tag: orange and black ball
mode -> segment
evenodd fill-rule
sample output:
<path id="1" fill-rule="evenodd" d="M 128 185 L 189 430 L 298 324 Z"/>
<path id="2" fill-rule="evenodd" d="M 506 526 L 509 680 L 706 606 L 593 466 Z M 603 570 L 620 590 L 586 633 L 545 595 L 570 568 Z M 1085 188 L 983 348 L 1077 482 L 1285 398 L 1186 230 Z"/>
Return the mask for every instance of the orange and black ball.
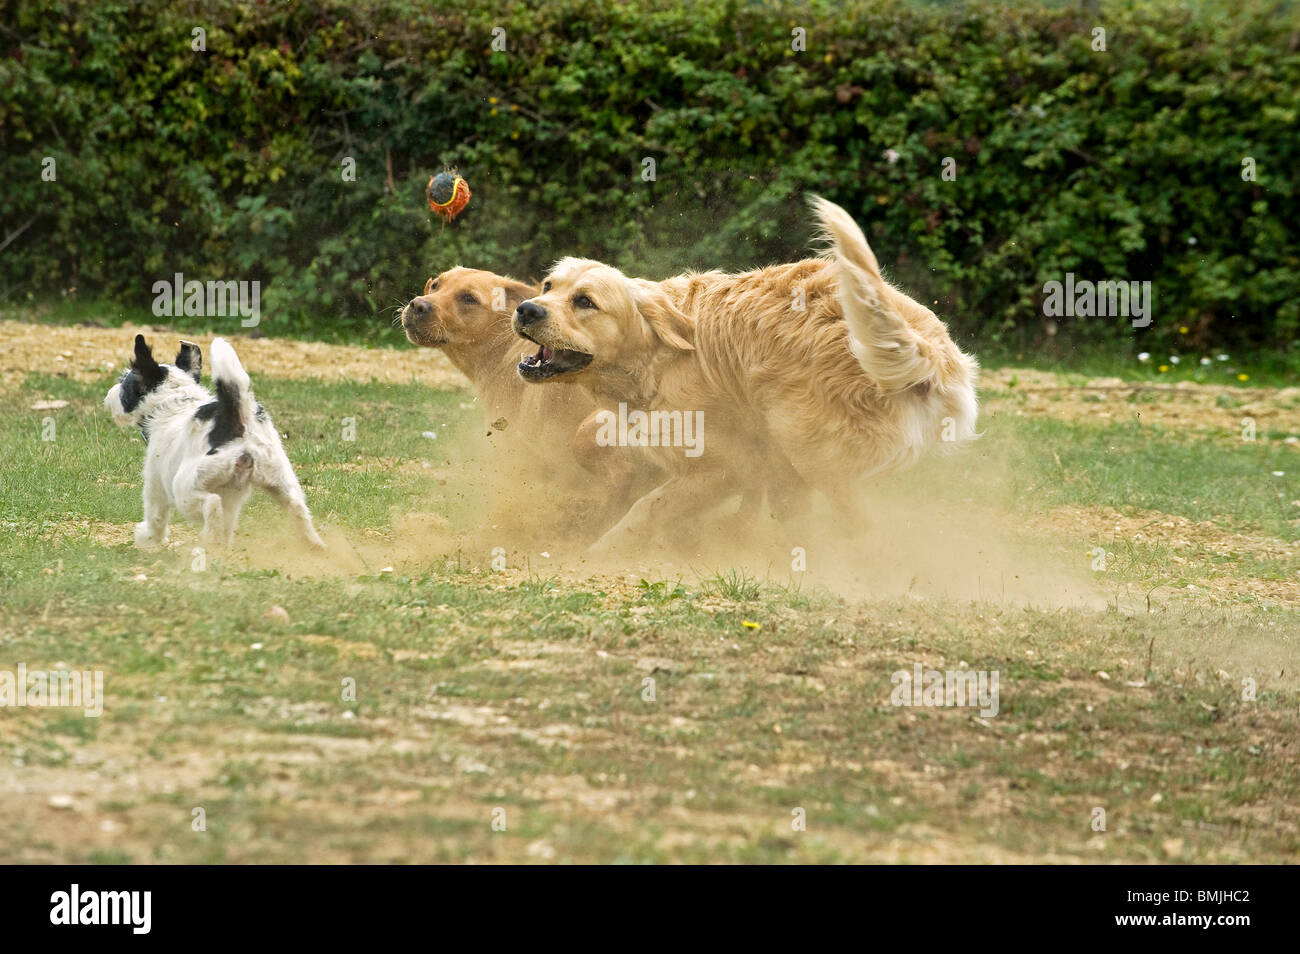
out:
<path id="1" fill-rule="evenodd" d="M 431 177 L 426 190 L 431 210 L 446 221 L 451 221 L 466 207 L 472 195 L 467 181 L 453 170 L 448 170 Z"/>

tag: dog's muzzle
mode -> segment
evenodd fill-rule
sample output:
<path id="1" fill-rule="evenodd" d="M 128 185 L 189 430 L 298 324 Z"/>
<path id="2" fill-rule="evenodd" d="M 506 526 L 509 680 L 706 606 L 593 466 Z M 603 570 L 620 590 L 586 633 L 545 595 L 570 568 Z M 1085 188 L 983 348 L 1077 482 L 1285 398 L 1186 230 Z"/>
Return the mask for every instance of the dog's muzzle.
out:
<path id="1" fill-rule="evenodd" d="M 537 382 L 582 370 L 593 360 L 593 356 L 584 352 L 545 345 L 534 335 L 539 324 L 547 319 L 548 315 L 544 307 L 532 301 L 525 301 L 516 308 L 513 319 L 513 328 L 519 336 L 539 345 L 539 350 L 534 354 L 523 354 L 517 367 L 520 375 L 526 382 Z"/>
<path id="2" fill-rule="evenodd" d="M 132 416 L 124 410 L 121 399 L 121 384 L 115 384 L 108 392 L 103 403 L 104 407 L 109 411 L 115 424 L 122 427 L 129 426 L 133 423 Z"/>
<path id="3" fill-rule="evenodd" d="M 403 309 L 400 316 L 402 325 L 409 341 L 414 344 L 431 347 L 439 347 L 446 343 L 446 338 L 437 332 L 441 330 L 440 326 L 435 328 L 433 307 L 429 301 L 421 297 L 417 297 L 409 302 Z"/>
<path id="4" fill-rule="evenodd" d="M 428 301 L 422 298 L 415 298 L 409 302 L 403 310 L 402 315 L 403 324 L 406 325 L 413 321 L 422 320 L 427 320 L 432 311 L 432 307 Z"/>
<path id="5" fill-rule="evenodd" d="M 513 325 L 515 332 L 525 337 L 525 329 L 529 326 L 546 319 L 548 314 L 544 307 L 532 301 L 525 301 L 516 308 L 513 320 Z"/>

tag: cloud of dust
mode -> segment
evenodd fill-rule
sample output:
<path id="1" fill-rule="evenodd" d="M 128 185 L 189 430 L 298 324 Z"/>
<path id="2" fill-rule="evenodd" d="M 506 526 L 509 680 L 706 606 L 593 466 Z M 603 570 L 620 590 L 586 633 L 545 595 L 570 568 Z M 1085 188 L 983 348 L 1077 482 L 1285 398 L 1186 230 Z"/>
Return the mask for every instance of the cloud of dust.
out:
<path id="1" fill-rule="evenodd" d="M 596 576 L 693 580 L 737 568 L 760 580 L 825 589 L 849 599 L 909 596 L 984 601 L 1040 608 L 1105 608 L 1110 598 L 1090 570 L 1082 542 L 1034 539 L 1021 532 L 1006 477 L 1016 465 L 1014 450 L 981 440 L 953 457 L 928 459 L 909 471 L 866 487 L 868 527 L 849 527 L 820 495 L 808 516 L 783 524 L 766 501 L 758 518 L 745 523 L 736 514 L 740 496 L 709 502 L 705 512 L 664 528 L 658 539 L 637 541 L 628 557 L 594 559 L 584 551 L 622 515 L 601 484 L 575 466 L 562 466 L 564 447 L 549 454 L 503 434 L 485 435 L 486 427 L 443 449 L 455 466 L 429 470 L 429 509 L 393 514 L 390 528 L 344 531 L 327 525 L 321 530 L 331 549 L 321 556 L 295 549 L 291 559 L 294 575 L 374 573 L 388 567 L 407 577 L 431 573 L 450 559 L 462 567 L 576 581 Z M 243 541 L 253 565 L 285 566 L 281 549 L 255 537 Z"/>

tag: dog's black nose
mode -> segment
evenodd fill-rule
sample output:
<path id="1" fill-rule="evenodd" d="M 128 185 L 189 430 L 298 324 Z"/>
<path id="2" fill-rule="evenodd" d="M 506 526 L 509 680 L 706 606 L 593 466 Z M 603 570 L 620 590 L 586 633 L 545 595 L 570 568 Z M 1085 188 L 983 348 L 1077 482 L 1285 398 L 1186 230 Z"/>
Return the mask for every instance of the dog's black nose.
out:
<path id="1" fill-rule="evenodd" d="M 548 316 L 544 307 L 532 301 L 525 301 L 516 308 L 515 315 L 515 326 L 519 328 L 543 320 Z"/>
<path id="2" fill-rule="evenodd" d="M 423 318 L 428 316 L 431 311 L 431 306 L 429 302 L 422 298 L 415 298 L 409 303 L 407 307 L 410 317 L 415 318 Z"/>

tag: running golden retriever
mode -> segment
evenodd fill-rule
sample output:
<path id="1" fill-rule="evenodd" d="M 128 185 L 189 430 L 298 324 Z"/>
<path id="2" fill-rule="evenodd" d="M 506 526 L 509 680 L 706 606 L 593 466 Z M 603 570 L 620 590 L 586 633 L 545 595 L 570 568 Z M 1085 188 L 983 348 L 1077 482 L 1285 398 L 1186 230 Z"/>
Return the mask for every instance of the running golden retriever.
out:
<path id="1" fill-rule="evenodd" d="M 511 315 L 518 304 L 537 293 L 539 287 L 487 271 L 457 267 L 427 280 L 422 295 L 413 298 L 399 313 L 408 340 L 419 346 L 440 349 L 474 386 L 486 425 L 505 429 L 501 439 L 521 458 L 526 456 L 530 468 L 540 464 L 551 478 L 569 476 L 573 462 L 599 478 L 599 491 L 591 507 L 594 521 L 616 519 L 636 497 L 656 480 L 643 455 L 612 455 L 599 452 L 595 439 L 597 405 L 592 396 L 577 386 L 546 390 L 528 388 L 515 371 L 519 358 L 519 341 L 511 328 Z"/>
<path id="2" fill-rule="evenodd" d="M 408 340 L 419 346 L 440 349 L 474 386 L 486 423 L 504 420 L 508 430 L 544 438 L 543 444 L 566 443 L 586 417 L 597 409 L 593 399 L 578 388 L 565 388 L 549 394 L 531 393 L 513 370 L 518 362 L 519 345 L 509 319 L 517 305 L 536 294 L 538 287 L 487 271 L 457 267 L 427 280 L 422 293 L 404 306 L 399 316 Z"/>
<path id="3" fill-rule="evenodd" d="M 689 273 L 660 282 L 625 277 L 618 269 L 590 260 L 563 258 L 544 281 L 541 294 L 517 305 L 513 330 L 539 347 L 517 365 L 524 382 L 579 382 L 603 409 L 624 405 L 599 443 L 624 442 L 648 446 L 669 479 L 640 499 L 598 543 L 597 551 L 641 543 L 662 527 L 691 518 L 740 489 L 766 488 L 779 512 L 786 501 L 801 502 L 808 487 L 827 495 L 842 526 L 862 526 L 863 479 L 910 466 L 930 447 L 955 447 L 975 437 L 977 362 L 957 347 L 934 312 L 886 282 L 861 229 L 841 207 L 817 197 L 811 205 L 829 246 L 825 256 L 738 274 Z M 698 422 L 694 455 L 681 446 L 678 418 Z"/>

